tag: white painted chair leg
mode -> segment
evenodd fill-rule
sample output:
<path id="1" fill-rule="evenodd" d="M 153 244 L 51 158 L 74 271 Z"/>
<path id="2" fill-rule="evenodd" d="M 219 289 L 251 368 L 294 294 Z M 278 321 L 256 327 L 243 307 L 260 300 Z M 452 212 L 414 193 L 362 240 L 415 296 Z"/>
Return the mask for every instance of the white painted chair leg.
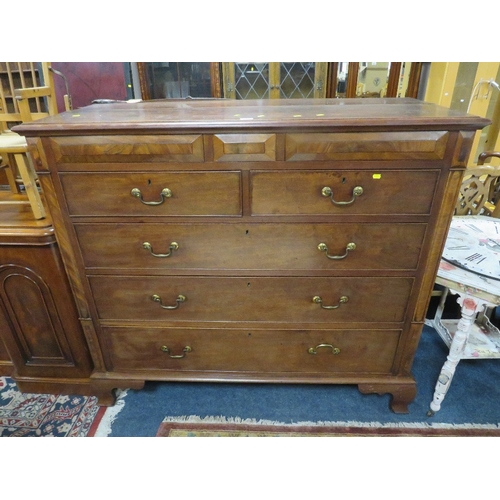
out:
<path id="1" fill-rule="evenodd" d="M 457 326 L 457 330 L 454 336 L 450 347 L 450 351 L 442 368 L 436 384 L 433 399 L 430 405 L 430 409 L 427 414 L 430 417 L 440 410 L 442 403 L 451 384 L 457 365 L 462 358 L 465 346 L 467 342 L 470 329 L 474 322 L 477 311 L 482 305 L 473 298 L 469 297 L 465 298 L 459 297 L 457 302 L 461 303 L 461 318 Z"/>

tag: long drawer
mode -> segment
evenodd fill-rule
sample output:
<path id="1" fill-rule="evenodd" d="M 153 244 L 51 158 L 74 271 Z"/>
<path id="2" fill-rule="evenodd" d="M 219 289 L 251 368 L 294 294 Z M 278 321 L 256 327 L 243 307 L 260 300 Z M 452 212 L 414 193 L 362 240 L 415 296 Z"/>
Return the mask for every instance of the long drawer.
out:
<path id="1" fill-rule="evenodd" d="M 76 230 L 86 267 L 93 268 L 187 270 L 205 269 L 212 270 L 290 270 L 294 269 L 325 270 L 412 270 L 416 269 L 426 228 L 425 224 L 331 224 L 327 223 L 297 224 L 250 224 L 126 224 L 75 224 Z"/>
<path id="2" fill-rule="evenodd" d="M 213 215 L 236 216 L 241 215 L 241 185 L 239 172 L 170 172 L 166 173 L 139 172 L 135 173 L 64 173 L 60 176 L 69 210 L 71 216 L 88 216 L 111 215 L 121 216 L 146 215 L 150 216 L 195 215 Z"/>
<path id="3" fill-rule="evenodd" d="M 118 136 L 112 135 L 55 137 L 50 139 L 55 161 L 59 163 L 80 163 L 141 162 L 204 162 L 204 153 L 203 138 L 201 134 L 181 135 L 142 135 L 135 135 Z"/>
<path id="4" fill-rule="evenodd" d="M 253 171 L 251 177 L 252 214 L 257 215 L 303 215 L 373 214 L 377 215 L 388 214 L 414 214 L 425 215 L 430 213 L 436 184 L 440 173 L 435 170 L 409 171 L 401 170 L 378 171 L 372 170 L 341 170 L 337 171 L 289 171 L 285 173 L 278 171 Z"/>
<path id="5" fill-rule="evenodd" d="M 390 373 L 401 330 L 323 330 L 283 331 L 203 329 L 124 328 L 106 327 L 102 330 L 109 347 L 108 351 L 113 370 L 160 370 L 173 371 L 196 370 L 252 372 L 257 373 L 290 372 L 303 373 Z"/>
<path id="6" fill-rule="evenodd" d="M 439 160 L 444 158 L 449 135 L 446 131 L 378 131 L 374 132 L 326 133 L 286 134 L 286 160 L 293 161 L 340 160 L 395 160 L 412 159 Z"/>
<path id="7" fill-rule="evenodd" d="M 403 322 L 413 278 L 336 277 L 332 278 L 314 277 L 244 277 L 116 276 L 90 276 L 89 278 L 99 317 L 104 320 L 195 321 L 233 321 L 302 323 L 375 322 Z"/>

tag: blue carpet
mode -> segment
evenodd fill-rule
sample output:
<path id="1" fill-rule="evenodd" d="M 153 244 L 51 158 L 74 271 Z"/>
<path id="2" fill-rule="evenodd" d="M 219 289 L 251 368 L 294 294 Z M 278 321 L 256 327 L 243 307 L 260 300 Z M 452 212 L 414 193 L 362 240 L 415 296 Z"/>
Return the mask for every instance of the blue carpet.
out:
<path id="1" fill-rule="evenodd" d="M 289 423 L 308 421 L 403 423 L 448 424 L 498 424 L 500 420 L 499 360 L 463 360 L 458 365 L 453 382 L 440 411 L 432 417 L 426 416 L 438 375 L 447 355 L 447 348 L 435 332 L 425 326 L 413 366 L 413 374 L 417 382 L 417 397 L 409 407 L 410 414 L 395 414 L 389 408 L 390 396 L 374 394 L 364 395 L 358 391 L 357 386 L 200 383 L 164 383 L 148 382 L 141 391 L 129 390 L 125 398 L 125 404 L 113 423 L 110 437 L 142 437 L 155 436 L 157 430 L 165 416 L 175 417 L 195 415 L 203 418 L 209 416 L 237 417 L 245 419 L 268 420 Z"/>

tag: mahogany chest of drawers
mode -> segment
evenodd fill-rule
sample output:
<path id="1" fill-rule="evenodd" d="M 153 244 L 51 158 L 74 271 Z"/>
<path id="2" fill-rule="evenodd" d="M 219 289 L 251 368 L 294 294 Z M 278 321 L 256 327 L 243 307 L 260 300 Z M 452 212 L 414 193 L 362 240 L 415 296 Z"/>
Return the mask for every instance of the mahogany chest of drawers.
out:
<path id="1" fill-rule="evenodd" d="M 145 380 L 357 384 L 362 393 L 390 393 L 392 410 L 404 413 L 417 392 L 411 369 L 444 241 L 475 132 L 489 122 L 414 99 L 257 101 L 193 100 L 94 105 L 16 128 L 26 135 L 52 218 L 94 365 L 90 385 L 103 404 L 111 404 L 113 387 L 141 387 Z"/>

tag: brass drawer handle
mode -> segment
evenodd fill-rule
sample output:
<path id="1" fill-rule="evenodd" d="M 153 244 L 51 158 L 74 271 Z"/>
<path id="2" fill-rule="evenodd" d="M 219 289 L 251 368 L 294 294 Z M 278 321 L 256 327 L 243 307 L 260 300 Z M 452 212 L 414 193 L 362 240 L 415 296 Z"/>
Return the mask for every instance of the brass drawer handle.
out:
<path id="1" fill-rule="evenodd" d="M 161 191 L 160 195 L 161 199 L 158 201 L 145 201 L 143 200 L 141 191 L 137 188 L 133 188 L 130 194 L 134 197 L 138 198 L 141 202 L 142 203 L 146 205 L 158 205 L 162 204 L 165 200 L 167 198 L 168 198 L 172 197 L 172 193 L 170 189 L 169 188 L 165 188 Z"/>
<path id="2" fill-rule="evenodd" d="M 148 242 L 144 242 L 142 245 L 144 249 L 149 250 L 152 256 L 160 258 L 164 258 L 169 257 L 171 256 L 173 251 L 178 249 L 179 247 L 178 243 L 176 242 L 171 242 L 169 246 L 169 252 L 165 254 L 158 254 L 154 253 L 152 249 L 152 245 Z"/>
<path id="3" fill-rule="evenodd" d="M 337 256 L 331 255 L 328 254 L 328 248 L 326 244 L 325 243 L 321 243 L 317 246 L 318 250 L 323 251 L 325 252 L 327 257 L 330 259 L 339 260 L 343 259 L 348 256 L 349 251 L 352 251 L 356 249 L 356 244 L 352 242 L 351 242 L 347 244 L 345 253 L 342 255 Z"/>
<path id="4" fill-rule="evenodd" d="M 191 352 L 192 350 L 193 349 L 189 346 L 185 346 L 183 349 L 183 354 L 179 355 L 174 355 L 170 354 L 170 350 L 167 345 L 166 347 L 165 345 L 161 347 L 161 351 L 170 355 L 168 356 L 173 359 L 181 359 L 185 357 L 187 353 Z"/>
<path id="5" fill-rule="evenodd" d="M 329 310 L 338 308 L 349 300 L 347 296 L 341 296 L 339 300 L 339 304 L 337 305 L 331 306 L 327 306 L 323 305 L 322 297 L 318 296 L 314 296 L 312 300 L 315 304 L 320 304 L 323 309 L 329 309 Z"/>
<path id="6" fill-rule="evenodd" d="M 321 192 L 324 197 L 330 197 L 333 204 L 338 205 L 349 205 L 353 203 L 357 197 L 361 196 L 363 193 L 363 188 L 360 186 L 356 186 L 353 190 L 352 195 L 353 195 L 351 200 L 349 201 L 341 202 L 343 201 L 337 201 L 333 199 L 333 192 L 331 188 L 329 187 L 323 187 Z"/>
<path id="7" fill-rule="evenodd" d="M 340 349 L 330 344 L 319 344 L 314 348 L 312 347 L 308 349 L 308 353 L 314 355 L 316 355 L 319 348 L 328 348 L 332 349 L 332 354 L 337 355 L 340 353 Z"/>
<path id="8" fill-rule="evenodd" d="M 178 295 L 176 299 L 176 305 L 172 306 L 163 305 L 161 297 L 159 295 L 153 294 L 155 295 L 152 295 L 151 299 L 159 304 L 161 308 L 171 310 L 176 309 L 179 307 L 180 303 L 184 302 L 188 299 L 183 295 Z"/>

